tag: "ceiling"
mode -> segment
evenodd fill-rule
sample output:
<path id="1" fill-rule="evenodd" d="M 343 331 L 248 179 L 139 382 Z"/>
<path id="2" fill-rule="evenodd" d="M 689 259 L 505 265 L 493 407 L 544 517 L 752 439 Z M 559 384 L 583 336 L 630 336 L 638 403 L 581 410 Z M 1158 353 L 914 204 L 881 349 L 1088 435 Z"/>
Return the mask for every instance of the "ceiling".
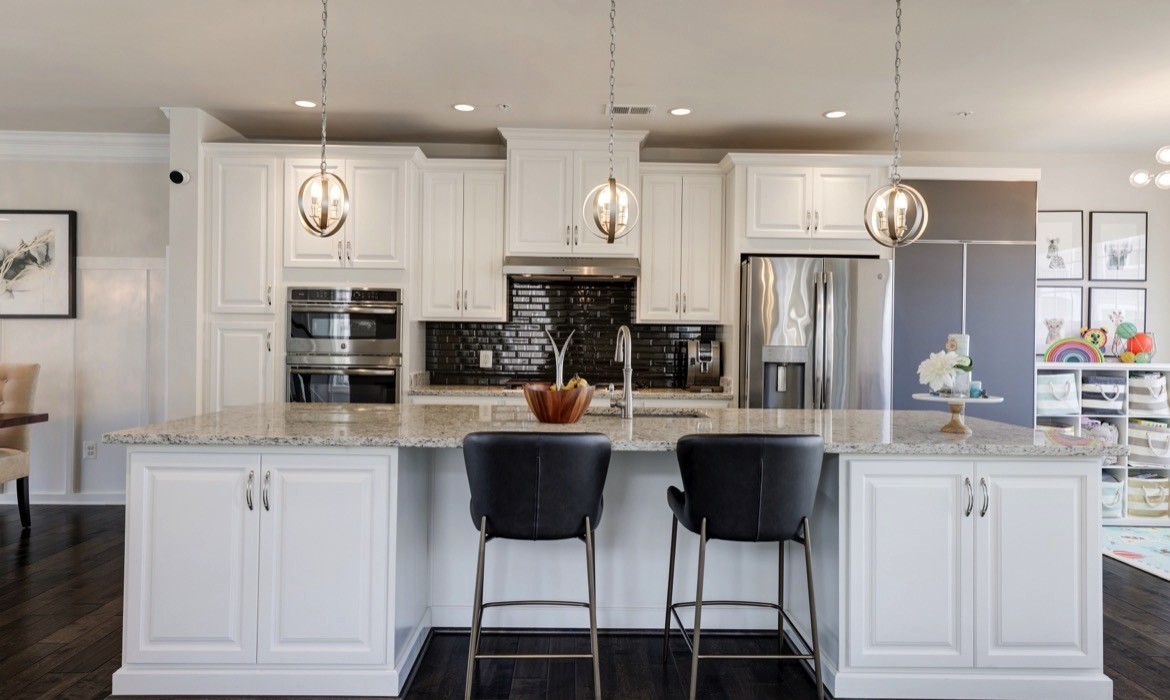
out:
<path id="1" fill-rule="evenodd" d="M 318 112 L 292 107 L 294 98 L 319 99 L 320 4 L 314 0 L 0 0 L 0 61 L 3 71 L 0 130 L 165 132 L 168 126 L 159 106 L 202 107 L 248 138 L 313 140 L 318 132 Z M 903 40 L 903 146 L 909 150 L 1102 152 L 1146 151 L 1170 141 L 1170 53 L 1165 42 L 1170 3 L 1161 0 L 905 0 Z M 651 117 L 618 117 L 617 128 L 649 129 L 648 146 L 670 148 L 885 150 L 890 147 L 894 0 L 620 0 L 618 8 L 617 102 L 657 105 Z M 603 128 L 608 85 L 608 9 L 602 0 L 333 0 L 330 6 L 330 137 L 338 140 L 499 144 L 498 127 Z M 846 109 L 849 117 L 830 121 L 820 116 L 829 109 Z M 476 112 L 458 113 L 450 108 L 457 101 L 476 104 Z M 675 105 L 694 109 L 686 118 L 666 114 Z"/>

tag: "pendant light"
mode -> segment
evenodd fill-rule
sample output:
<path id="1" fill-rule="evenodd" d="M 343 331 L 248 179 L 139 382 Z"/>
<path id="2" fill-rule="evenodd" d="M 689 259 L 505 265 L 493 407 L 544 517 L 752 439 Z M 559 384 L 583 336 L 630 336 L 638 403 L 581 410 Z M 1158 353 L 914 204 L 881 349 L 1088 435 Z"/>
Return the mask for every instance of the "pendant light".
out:
<path id="1" fill-rule="evenodd" d="M 582 215 L 587 231 L 611 244 L 617 239 L 627 236 L 637 223 L 640 214 L 638 202 L 633 192 L 625 185 L 618 183 L 615 178 L 614 141 L 615 72 L 616 36 L 616 0 L 611 0 L 610 16 L 610 26 L 609 135 L 609 179 L 589 192 L 582 207 Z"/>
<path id="2" fill-rule="evenodd" d="M 894 116 L 894 154 L 890 184 L 880 188 L 870 196 L 865 209 L 865 228 L 874 241 L 886 247 L 895 248 L 910 245 L 919 239 L 925 231 L 928 220 L 928 210 L 922 195 L 915 189 L 902 183 L 898 169 L 901 157 L 900 142 L 900 100 L 901 0 L 896 0 L 896 16 Z"/>
<path id="3" fill-rule="evenodd" d="M 348 191 L 342 179 L 335 174 L 329 172 L 326 160 L 327 90 L 327 40 L 328 0 L 322 0 L 322 31 L 321 68 L 322 72 L 321 125 L 321 155 L 320 172 L 312 175 L 302 183 L 298 193 L 300 221 L 310 234 L 324 238 L 330 237 L 337 233 L 348 215 L 350 204 Z"/>
<path id="4" fill-rule="evenodd" d="M 1170 189 L 1170 169 L 1161 171 L 1156 175 L 1145 169 L 1137 169 L 1129 177 L 1130 184 L 1136 187 L 1144 187 L 1153 182 L 1155 186 L 1163 190 Z M 1155 160 L 1162 165 L 1170 165 L 1170 146 L 1163 146 L 1156 151 Z"/>

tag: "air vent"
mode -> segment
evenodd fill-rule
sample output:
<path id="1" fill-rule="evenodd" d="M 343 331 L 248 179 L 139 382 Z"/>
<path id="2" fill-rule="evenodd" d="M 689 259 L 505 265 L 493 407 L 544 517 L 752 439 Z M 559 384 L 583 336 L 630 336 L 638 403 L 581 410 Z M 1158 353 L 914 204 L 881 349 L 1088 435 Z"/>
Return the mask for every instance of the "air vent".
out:
<path id="1" fill-rule="evenodd" d="M 649 116 L 655 112 L 656 107 L 651 105 L 615 104 L 613 108 L 613 114 L 616 116 Z M 603 105 L 603 114 L 609 115 L 609 104 Z"/>

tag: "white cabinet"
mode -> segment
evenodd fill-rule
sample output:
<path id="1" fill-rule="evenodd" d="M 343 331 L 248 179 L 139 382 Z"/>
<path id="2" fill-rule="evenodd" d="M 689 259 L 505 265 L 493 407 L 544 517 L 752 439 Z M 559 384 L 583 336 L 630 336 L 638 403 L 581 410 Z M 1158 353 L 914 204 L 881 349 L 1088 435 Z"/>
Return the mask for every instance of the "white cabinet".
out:
<path id="1" fill-rule="evenodd" d="M 328 239 L 311 235 L 301 223 L 298 211 L 299 190 L 304 181 L 320 169 L 320 161 L 316 159 L 286 159 L 285 164 L 285 228 L 284 263 L 286 267 L 404 269 L 406 260 L 408 179 L 411 171 L 408 158 L 392 157 L 349 160 L 329 160 L 328 168 L 344 180 L 350 196 L 350 212 L 340 230 Z"/>
<path id="2" fill-rule="evenodd" d="M 614 257 L 637 257 L 640 224 L 628 235 L 611 244 L 587 231 L 581 214 L 586 195 L 609 177 L 609 154 L 605 148 L 525 148 L 509 148 L 507 165 L 508 179 L 507 254 L 512 255 L 532 255 Z M 615 177 L 637 194 L 638 160 L 637 148 L 623 146 L 615 151 Z"/>
<path id="3" fill-rule="evenodd" d="M 233 156 L 210 158 L 210 200 L 209 311 L 213 313 L 271 313 L 273 301 L 275 232 L 277 212 L 275 203 L 279 160 L 274 158 Z"/>
<path id="4" fill-rule="evenodd" d="M 476 319 L 505 321 L 507 312 L 506 280 L 503 274 L 504 173 L 498 170 L 426 171 L 422 176 L 420 318 L 424 320 Z"/>
<path id="5" fill-rule="evenodd" d="M 273 350 L 275 323 L 267 320 L 253 321 L 223 320 L 218 318 L 209 322 L 208 373 L 209 389 L 207 410 L 212 412 L 234 407 L 271 402 L 275 400 L 275 391 Z"/>
<path id="6" fill-rule="evenodd" d="M 128 508 L 127 601 L 124 647 L 128 663 L 237 664 L 382 664 L 386 662 L 389 475 L 388 456 L 200 454 L 142 452 L 131 455 Z"/>
<path id="7" fill-rule="evenodd" d="M 890 461 L 850 461 L 848 620 L 848 666 L 859 668 L 937 667 L 952 668 L 1096 668 L 1100 661 L 1101 618 L 1099 614 L 1100 558 L 1095 540 L 1099 523 L 1094 466 L 1087 464 L 1079 474 L 1070 473 L 1068 464 L 1001 461 L 971 462 Z"/>
<path id="8" fill-rule="evenodd" d="M 807 167 L 748 165 L 746 177 L 746 236 L 760 238 L 818 238 L 833 239 L 864 238 L 868 236 L 864 227 L 864 208 L 869 196 L 877 185 L 881 170 L 874 168 L 850 167 Z"/>
<path id="9" fill-rule="evenodd" d="M 643 213 L 641 252 L 641 270 L 638 282 L 638 318 L 640 322 L 654 321 L 699 323 L 704 322 L 719 323 L 722 303 L 723 207 L 722 175 L 717 174 L 656 172 L 642 177 Z"/>

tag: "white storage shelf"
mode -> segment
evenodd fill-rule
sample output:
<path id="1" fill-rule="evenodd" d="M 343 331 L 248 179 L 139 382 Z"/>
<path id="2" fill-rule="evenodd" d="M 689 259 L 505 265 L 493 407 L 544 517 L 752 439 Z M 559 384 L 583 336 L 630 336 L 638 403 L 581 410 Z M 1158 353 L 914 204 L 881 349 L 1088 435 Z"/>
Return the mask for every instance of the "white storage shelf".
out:
<path id="1" fill-rule="evenodd" d="M 1124 384 L 1125 389 L 1122 414 L 1095 413 L 1091 410 L 1080 409 L 1076 412 L 1059 415 L 1035 415 L 1035 424 L 1037 428 L 1049 426 L 1063 426 L 1071 428 L 1074 434 L 1081 435 L 1081 418 L 1095 419 L 1113 424 L 1118 430 L 1120 444 L 1129 444 L 1129 419 L 1144 419 L 1170 422 L 1170 416 L 1130 412 L 1130 381 L 1135 374 L 1149 372 L 1160 372 L 1170 377 L 1170 364 L 1162 363 L 1140 364 L 1126 364 L 1118 362 L 1085 363 L 1036 362 L 1036 376 L 1065 373 L 1074 375 L 1079 406 L 1080 390 L 1084 373 L 1116 376 L 1119 384 Z M 1122 517 L 1103 516 L 1102 524 L 1108 526 L 1143 526 L 1170 527 L 1170 517 L 1129 517 L 1128 488 L 1128 477 L 1152 472 L 1170 478 L 1170 468 L 1164 466 L 1148 465 L 1132 458 L 1121 457 L 1116 464 L 1104 466 L 1101 472 L 1111 474 L 1122 483 Z"/>

